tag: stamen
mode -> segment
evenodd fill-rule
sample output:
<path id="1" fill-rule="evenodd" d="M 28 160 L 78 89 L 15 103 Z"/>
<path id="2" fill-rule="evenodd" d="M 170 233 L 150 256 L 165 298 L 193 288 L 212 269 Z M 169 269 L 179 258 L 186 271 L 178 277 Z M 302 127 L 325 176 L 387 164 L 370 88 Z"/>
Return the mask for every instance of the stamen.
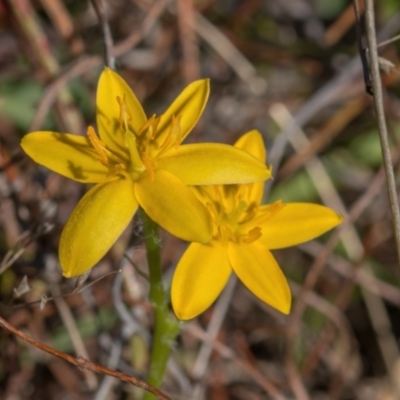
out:
<path id="1" fill-rule="evenodd" d="M 109 167 L 109 175 L 122 175 L 126 177 L 128 175 L 127 172 L 126 167 L 124 164 L 120 163 L 121 164 L 111 165 Z"/>
<path id="2" fill-rule="evenodd" d="M 108 155 L 107 157 L 106 149 L 106 145 L 100 140 L 92 126 L 89 126 L 87 130 L 87 134 L 90 142 L 100 157 L 99 160 L 103 165 L 108 166 L 109 166 Z"/>
<path id="3" fill-rule="evenodd" d="M 248 234 L 242 236 L 241 239 L 242 242 L 248 244 L 253 242 L 257 240 L 262 236 L 262 232 L 260 227 L 256 227 L 252 229 L 247 233 Z"/>
<path id="4" fill-rule="evenodd" d="M 152 180 L 153 182 L 155 178 L 154 173 L 154 169 L 156 165 L 155 161 L 150 157 L 149 157 L 147 153 L 143 152 L 145 153 L 142 153 L 142 161 L 144 166 L 149 174 L 151 182 Z"/>
<path id="5" fill-rule="evenodd" d="M 160 147 L 160 149 L 164 150 L 172 144 L 177 149 L 182 141 L 182 136 L 180 123 L 182 116 L 180 115 L 176 118 L 173 114 L 169 132 L 168 133 L 164 141 Z"/>
<path id="6" fill-rule="evenodd" d="M 285 207 L 285 205 L 280 199 L 272 204 L 268 205 L 267 207 L 263 207 L 263 211 L 261 212 L 260 212 L 260 216 L 256 219 L 255 223 L 259 224 L 263 224 L 270 220 L 271 219 Z"/>
<path id="7" fill-rule="evenodd" d="M 221 223 L 218 227 L 219 239 L 224 247 L 225 246 L 226 246 L 229 241 L 236 242 L 238 241 L 237 237 L 232 226 L 228 223 Z"/>
<path id="8" fill-rule="evenodd" d="M 130 155 L 131 161 L 129 165 L 129 172 L 131 172 L 133 177 L 136 178 L 145 170 L 144 164 L 140 156 L 137 146 L 137 140 L 134 134 L 130 131 L 125 133 L 125 144 L 128 149 Z"/>
<path id="9" fill-rule="evenodd" d="M 132 115 L 127 104 L 125 97 L 125 93 L 124 92 L 122 100 L 118 95 L 116 98 L 118 103 L 120 107 L 120 113 L 119 118 L 120 128 L 124 130 L 124 132 L 130 131 L 129 130 L 129 124 L 132 120 Z"/>
<path id="10" fill-rule="evenodd" d="M 219 239 L 222 245 L 222 246 L 226 247 L 227 246 L 229 241 L 230 241 L 230 233 L 226 228 L 228 227 L 224 226 L 220 225 L 219 227 L 218 225 L 218 233 Z"/>
<path id="11" fill-rule="evenodd" d="M 140 129 L 139 132 L 138 136 L 143 136 L 141 135 L 145 132 L 144 136 L 148 136 L 147 137 L 150 141 L 154 140 L 155 137 L 157 133 L 158 124 L 159 124 L 161 117 L 157 117 L 154 113 Z"/>
<path id="12" fill-rule="evenodd" d="M 154 140 L 157 134 L 158 126 L 161 119 L 161 117 L 159 116 L 154 115 L 149 119 L 152 121 L 150 126 L 149 129 L 149 140 Z"/>

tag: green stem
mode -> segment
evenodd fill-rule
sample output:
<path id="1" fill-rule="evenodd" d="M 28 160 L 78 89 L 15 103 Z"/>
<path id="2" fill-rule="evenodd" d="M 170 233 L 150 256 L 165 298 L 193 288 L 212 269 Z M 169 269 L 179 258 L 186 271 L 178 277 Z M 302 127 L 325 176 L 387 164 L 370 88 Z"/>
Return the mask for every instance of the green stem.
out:
<path id="1" fill-rule="evenodd" d="M 155 328 L 149 370 L 147 380 L 149 383 L 157 388 L 161 385 L 169 357 L 176 337 L 179 332 L 180 328 L 178 320 L 169 312 L 168 301 L 168 297 L 165 292 L 162 281 L 162 276 L 160 250 L 160 242 L 158 230 L 158 225 L 148 217 L 146 213 L 142 209 L 142 218 L 144 225 L 145 245 L 146 243 L 148 266 L 149 266 L 150 300 L 154 308 L 155 320 Z M 153 394 L 146 392 L 142 400 L 153 400 L 157 398 Z"/>

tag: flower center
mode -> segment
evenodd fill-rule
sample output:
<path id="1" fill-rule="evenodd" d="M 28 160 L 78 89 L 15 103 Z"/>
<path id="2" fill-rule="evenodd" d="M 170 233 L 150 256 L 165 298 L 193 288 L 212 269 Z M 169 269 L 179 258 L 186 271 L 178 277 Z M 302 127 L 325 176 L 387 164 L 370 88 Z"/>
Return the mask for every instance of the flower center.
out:
<path id="1" fill-rule="evenodd" d="M 181 116 L 176 117 L 172 115 L 171 121 L 168 129 L 157 130 L 161 120 L 161 116 L 152 115 L 141 128 L 137 132 L 132 125 L 132 113 L 128 106 L 124 94 L 122 98 L 117 95 L 117 101 L 120 108 L 120 115 L 119 119 L 120 127 L 124 135 L 126 148 L 128 148 L 132 166 L 128 169 L 136 181 L 145 170 L 149 174 L 150 179 L 154 179 L 154 172 L 157 167 L 157 161 L 158 157 L 170 149 L 178 147 L 183 139 L 180 126 Z"/>
<path id="2" fill-rule="evenodd" d="M 251 243 L 262 237 L 262 230 L 261 226 L 279 212 L 284 206 L 281 201 L 276 202 L 268 206 L 264 206 L 261 208 L 254 202 L 249 203 L 245 195 L 249 187 L 243 184 L 241 185 L 218 185 L 206 187 L 196 187 L 206 205 L 211 215 L 214 225 L 214 239 L 219 240 L 225 247 L 230 240 L 237 243 Z"/>

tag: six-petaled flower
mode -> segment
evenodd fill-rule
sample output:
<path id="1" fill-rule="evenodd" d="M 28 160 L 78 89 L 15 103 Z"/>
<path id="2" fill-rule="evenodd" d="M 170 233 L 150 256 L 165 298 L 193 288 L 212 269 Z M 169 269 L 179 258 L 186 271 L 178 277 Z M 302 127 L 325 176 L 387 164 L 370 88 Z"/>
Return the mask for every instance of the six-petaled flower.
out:
<path id="1" fill-rule="evenodd" d="M 72 213 L 61 235 L 59 255 L 63 273 L 66 277 L 76 276 L 86 272 L 103 257 L 126 227 L 140 205 L 153 220 L 173 234 L 185 240 L 207 243 L 212 237 L 212 224 L 207 210 L 187 185 L 234 183 L 243 183 L 264 180 L 270 178 L 270 170 L 255 157 L 245 151 L 226 145 L 209 143 L 181 145 L 200 117 L 207 101 L 209 90 L 208 80 L 196 81 L 185 88 L 163 115 L 147 118 L 137 98 L 123 79 L 107 67 L 101 75 L 98 85 L 96 107 L 98 136 L 93 128 L 89 127 L 85 136 L 53 132 L 33 132 L 24 137 L 21 144 L 25 152 L 37 162 L 48 168 L 76 181 L 96 184 L 85 195 Z"/>
<path id="2" fill-rule="evenodd" d="M 263 181 L 254 184 L 194 187 L 196 194 L 207 207 L 213 222 L 213 239 L 208 243 L 191 243 L 178 264 L 172 280 L 171 295 L 173 308 L 178 318 L 184 320 L 195 317 L 209 307 L 221 292 L 233 271 L 250 291 L 263 301 L 287 315 L 291 304 L 291 295 L 287 281 L 270 250 L 292 246 L 313 239 L 341 223 L 343 217 L 329 208 L 320 205 L 305 203 L 291 203 L 285 204 L 280 201 L 267 205 L 261 205 L 263 194 Z M 266 159 L 266 151 L 260 134 L 256 130 L 243 135 L 234 145 L 251 153 L 264 163 Z"/>

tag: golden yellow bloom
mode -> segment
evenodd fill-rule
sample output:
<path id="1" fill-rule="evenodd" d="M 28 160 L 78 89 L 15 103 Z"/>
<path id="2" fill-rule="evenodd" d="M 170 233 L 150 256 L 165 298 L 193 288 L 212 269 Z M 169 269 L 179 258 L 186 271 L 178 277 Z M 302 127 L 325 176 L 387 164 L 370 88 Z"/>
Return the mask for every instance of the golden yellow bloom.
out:
<path id="1" fill-rule="evenodd" d="M 202 115 L 209 93 L 209 80 L 196 81 L 185 88 L 164 114 L 147 118 L 137 98 L 123 79 L 107 67 L 101 75 L 98 85 L 96 107 L 98 136 L 93 128 L 89 126 L 86 137 L 65 133 L 34 131 L 23 138 L 21 145 L 25 152 L 37 162 L 56 172 L 76 181 L 95 184 L 80 201 L 70 217 L 61 236 L 59 255 L 64 275 L 68 277 L 80 275 L 88 270 L 103 257 L 126 227 L 140 205 L 154 221 L 180 238 L 204 243 L 210 240 L 212 235 L 212 226 L 206 209 L 186 185 L 232 183 L 259 181 L 270 178 L 270 171 L 257 159 L 244 151 L 222 144 L 198 144 L 180 145 Z"/>
<path id="2" fill-rule="evenodd" d="M 178 318 L 184 320 L 193 318 L 209 307 L 221 292 L 233 271 L 246 287 L 260 299 L 285 314 L 289 313 L 291 302 L 291 294 L 285 277 L 270 250 L 292 246 L 313 239 L 341 223 L 343 217 L 329 208 L 320 205 L 304 203 L 294 203 L 284 204 L 280 201 L 269 205 L 261 205 L 263 193 L 263 182 L 252 184 L 194 187 L 196 194 L 207 207 L 213 222 L 213 239 L 209 244 L 191 243 L 179 262 L 172 280 L 171 296 L 173 308 Z M 243 135 L 234 145 L 249 152 L 265 163 L 266 152 L 261 135 L 256 130 Z"/>

